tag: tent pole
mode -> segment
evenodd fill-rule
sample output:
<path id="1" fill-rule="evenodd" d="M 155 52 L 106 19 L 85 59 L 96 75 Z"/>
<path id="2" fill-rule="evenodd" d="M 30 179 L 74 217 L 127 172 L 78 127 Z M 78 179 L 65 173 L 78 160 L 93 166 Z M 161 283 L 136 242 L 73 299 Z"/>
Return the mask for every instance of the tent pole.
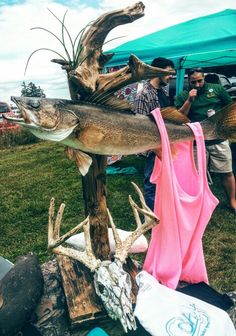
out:
<path id="1" fill-rule="evenodd" d="M 179 63 L 176 70 L 176 95 L 180 93 L 183 90 L 184 84 L 185 68 L 184 70 L 182 63 L 183 65 L 184 57 L 182 57 L 181 59 L 180 57 Z"/>

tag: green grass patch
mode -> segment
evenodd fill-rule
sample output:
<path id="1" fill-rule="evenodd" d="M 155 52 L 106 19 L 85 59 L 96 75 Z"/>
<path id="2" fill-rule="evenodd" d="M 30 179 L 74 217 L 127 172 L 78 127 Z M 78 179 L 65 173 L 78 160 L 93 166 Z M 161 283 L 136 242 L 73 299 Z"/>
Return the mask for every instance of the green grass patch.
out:
<path id="1" fill-rule="evenodd" d="M 84 205 L 80 174 L 74 162 L 68 160 L 65 155 L 63 146 L 53 143 L 41 142 L 36 144 L 12 147 L 0 150 L 0 160 L 1 164 L 0 175 L 0 183 L 1 187 L 0 194 L 0 255 L 14 262 L 17 256 L 25 254 L 32 251 L 38 255 L 41 263 L 53 258 L 47 251 L 47 233 L 48 209 L 51 197 L 55 197 L 57 210 L 62 201 L 66 204 L 63 220 L 62 234 L 84 219 Z M 203 238 L 204 251 L 210 282 L 213 287 L 223 292 L 235 289 L 235 262 L 236 258 L 235 237 L 236 225 L 235 216 L 228 211 L 226 199 L 217 176 L 213 176 L 214 183 L 212 187 L 213 192 L 220 200 L 220 204 L 215 211 L 208 225 Z M 125 157 L 114 165 L 121 168 L 132 166 L 138 170 L 138 174 L 130 175 L 107 175 L 107 186 L 108 192 L 107 203 L 117 227 L 129 230 L 134 229 L 135 225 L 134 218 L 128 200 L 129 193 L 137 200 L 134 189 L 129 182 L 133 181 L 141 187 L 143 186 L 143 170 L 145 159 L 137 156 Z"/>

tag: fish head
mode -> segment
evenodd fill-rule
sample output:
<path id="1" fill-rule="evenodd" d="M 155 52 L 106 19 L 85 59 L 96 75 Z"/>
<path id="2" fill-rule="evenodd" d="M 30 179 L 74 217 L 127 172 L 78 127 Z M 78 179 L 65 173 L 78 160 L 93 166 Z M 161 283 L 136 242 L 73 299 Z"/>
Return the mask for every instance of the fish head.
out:
<path id="1" fill-rule="evenodd" d="M 70 101 L 61 99 L 54 99 L 31 97 L 15 97 L 15 96 L 10 99 L 16 104 L 20 111 L 20 119 L 12 118 L 14 122 L 30 125 L 33 127 L 39 127 L 46 130 L 65 129 L 63 128 L 75 126 L 78 122 L 76 115 L 71 111 L 66 109 L 65 106 L 69 105 Z M 63 113 L 61 107 L 63 106 Z"/>
<path id="2" fill-rule="evenodd" d="M 70 100 L 44 98 L 32 97 L 14 97 L 16 96 L 10 98 L 17 106 L 20 112 L 19 116 L 15 117 L 5 117 L 9 121 L 18 124 L 30 130 L 33 134 L 42 139 L 60 141 L 66 138 L 73 130 L 79 122 L 74 112 L 69 108 L 70 104 Z"/>

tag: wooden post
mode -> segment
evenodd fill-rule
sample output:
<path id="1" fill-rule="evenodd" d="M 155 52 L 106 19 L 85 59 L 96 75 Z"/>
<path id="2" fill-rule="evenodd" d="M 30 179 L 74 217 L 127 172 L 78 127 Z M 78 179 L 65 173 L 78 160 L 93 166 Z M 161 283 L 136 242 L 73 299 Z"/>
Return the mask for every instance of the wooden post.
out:
<path id="1" fill-rule="evenodd" d="M 80 43 L 80 47 L 82 51 L 77 64 L 72 68 L 68 63 L 66 66 L 63 60 L 51 60 L 54 62 L 63 65 L 67 72 L 70 95 L 73 100 L 91 101 L 91 97 L 96 97 L 96 91 L 99 86 L 99 77 L 105 64 L 113 55 L 104 55 L 102 52 L 102 46 L 109 31 L 119 25 L 132 22 L 144 15 L 144 5 L 140 2 L 134 5 L 121 10 L 113 11 L 100 16 L 90 27 L 83 36 Z M 108 217 L 106 207 L 106 175 L 107 157 L 99 155 L 91 155 L 93 162 L 86 176 L 82 177 L 83 194 L 85 205 L 85 214 L 90 216 L 90 231 L 93 250 L 96 257 L 102 260 L 108 260 L 110 251 L 108 237 Z M 89 270 L 79 263 L 64 256 L 57 256 L 62 276 L 64 289 L 67 301 L 70 318 L 73 324 L 83 321 L 92 317 L 97 313 L 102 311 L 102 307 L 94 292 L 92 276 Z M 114 80 L 109 74 L 108 83 L 102 75 L 101 82 L 103 87 Z M 128 268 L 133 275 L 136 274 L 134 264 L 130 261 Z M 122 84 L 116 85 L 116 87 L 125 86 L 126 82 Z M 106 94 L 104 88 L 102 88 L 104 96 Z M 126 80 L 130 80 L 129 74 Z M 124 70 L 129 73 L 129 69 Z"/>

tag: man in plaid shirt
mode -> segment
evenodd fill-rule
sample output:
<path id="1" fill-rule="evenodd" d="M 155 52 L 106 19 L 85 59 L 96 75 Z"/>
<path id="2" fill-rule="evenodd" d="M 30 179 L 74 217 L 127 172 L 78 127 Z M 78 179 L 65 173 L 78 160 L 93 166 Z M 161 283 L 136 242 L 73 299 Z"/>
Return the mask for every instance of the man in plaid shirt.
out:
<path id="1" fill-rule="evenodd" d="M 170 105 L 169 96 L 168 98 L 166 87 L 172 75 L 165 75 L 167 76 L 153 78 L 146 83 L 143 88 L 136 96 L 134 103 L 133 109 L 135 113 L 141 113 L 139 114 L 149 115 L 155 108 L 160 107 L 166 107 Z M 152 173 L 154 164 L 155 155 L 152 151 L 147 153 L 146 164 L 144 170 L 144 192 L 145 200 L 149 208 L 153 210 L 154 208 L 155 190 L 156 186 L 150 182 L 150 177 Z M 174 70 L 174 65 L 172 61 L 162 57 L 158 57 L 152 61 L 151 66 L 157 67 L 168 70 Z"/>

